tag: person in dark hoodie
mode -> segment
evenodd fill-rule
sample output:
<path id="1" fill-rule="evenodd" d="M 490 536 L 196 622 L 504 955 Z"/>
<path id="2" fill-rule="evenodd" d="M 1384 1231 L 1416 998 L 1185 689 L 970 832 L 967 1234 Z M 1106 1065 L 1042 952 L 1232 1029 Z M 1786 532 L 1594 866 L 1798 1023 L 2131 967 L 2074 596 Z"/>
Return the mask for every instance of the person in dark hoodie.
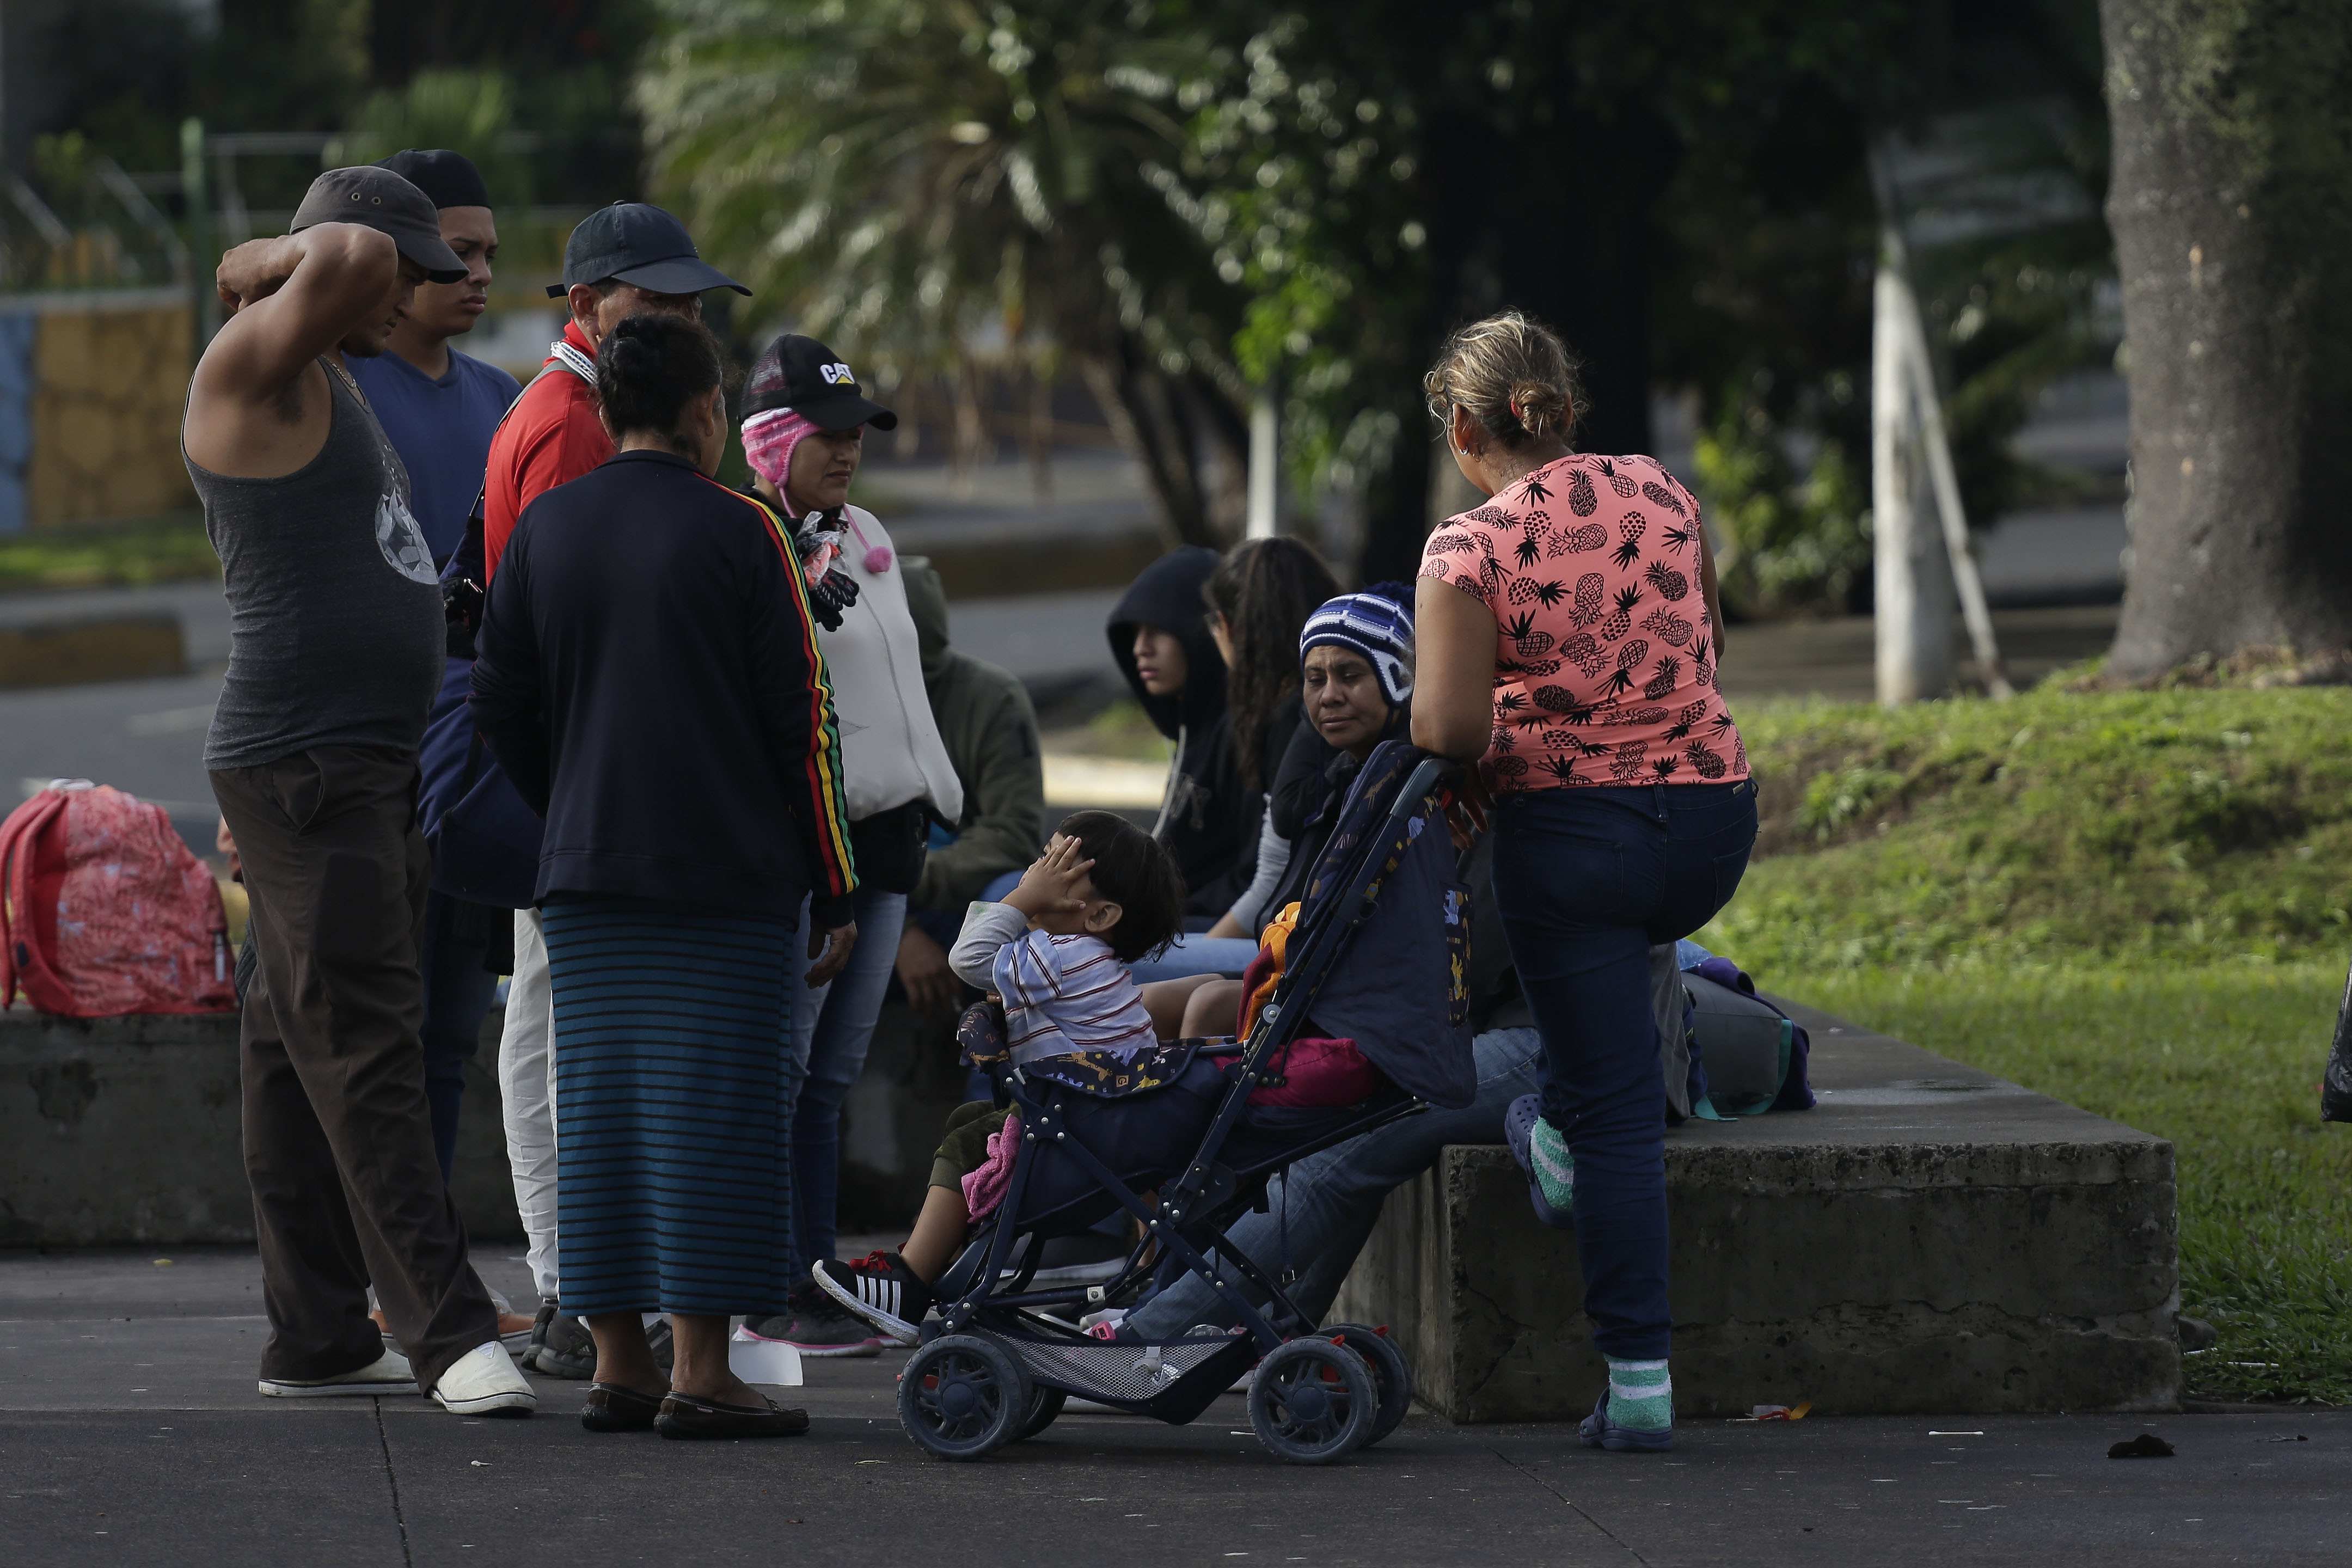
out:
<path id="1" fill-rule="evenodd" d="M 1243 781 L 1231 731 L 1224 663 L 1207 627 L 1203 588 L 1218 563 L 1216 552 L 1198 546 L 1177 549 L 1144 570 L 1108 617 L 1108 635 L 1114 658 L 1152 723 L 1177 745 L 1154 837 L 1167 847 L 1185 879 L 1187 926 L 1200 931 L 1229 910 L 1254 875 L 1262 796 Z"/>

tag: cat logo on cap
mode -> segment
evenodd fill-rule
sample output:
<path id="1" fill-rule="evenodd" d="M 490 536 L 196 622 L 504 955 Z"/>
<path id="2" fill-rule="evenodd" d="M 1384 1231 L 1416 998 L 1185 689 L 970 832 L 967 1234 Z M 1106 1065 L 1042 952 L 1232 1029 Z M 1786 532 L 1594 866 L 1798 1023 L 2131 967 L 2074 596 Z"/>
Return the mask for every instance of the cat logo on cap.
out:
<path id="1" fill-rule="evenodd" d="M 835 362 L 817 367 L 819 375 L 829 385 L 856 387 L 856 379 L 849 366 L 843 363 Z"/>

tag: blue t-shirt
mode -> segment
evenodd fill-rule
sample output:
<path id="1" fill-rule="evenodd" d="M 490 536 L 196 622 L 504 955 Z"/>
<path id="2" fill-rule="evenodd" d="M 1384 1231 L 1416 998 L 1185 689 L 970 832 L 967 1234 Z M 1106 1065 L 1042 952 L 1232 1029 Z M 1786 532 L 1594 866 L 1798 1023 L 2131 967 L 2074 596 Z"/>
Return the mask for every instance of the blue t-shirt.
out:
<path id="1" fill-rule="evenodd" d="M 483 485 L 490 443 L 499 421 L 521 388 L 507 372 L 451 349 L 448 374 L 436 381 L 390 351 L 373 358 L 350 358 L 349 366 L 407 469 L 411 485 L 411 507 L 437 566 L 446 563 L 461 540 L 475 500 Z"/>

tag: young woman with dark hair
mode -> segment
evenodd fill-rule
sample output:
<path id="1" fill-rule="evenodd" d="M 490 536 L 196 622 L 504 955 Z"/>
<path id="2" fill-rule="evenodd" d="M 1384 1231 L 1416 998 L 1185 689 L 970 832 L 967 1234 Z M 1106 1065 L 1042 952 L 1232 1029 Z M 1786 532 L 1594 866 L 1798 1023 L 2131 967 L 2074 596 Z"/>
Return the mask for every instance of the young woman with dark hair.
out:
<path id="1" fill-rule="evenodd" d="M 618 451 L 588 475 L 546 492 L 523 510 L 489 589 L 472 679 L 475 721 L 518 788 L 546 821 L 537 891 L 550 963 L 555 1022 L 561 1307 L 584 1320 L 596 1343 L 596 1377 L 582 1421 L 595 1432 L 654 1428 L 677 1437 L 763 1437 L 805 1431 L 805 1415 L 778 1409 L 729 1370 L 730 1318 L 782 1311 L 790 1285 L 790 1137 L 785 1050 L 799 963 L 780 963 L 806 898 L 813 908 L 810 984 L 838 973 L 856 941 L 840 739 L 803 581 L 776 514 L 711 479 L 729 437 L 718 346 L 700 324 L 670 315 L 625 319 L 600 345 L 596 394 Z M 647 1345 L 641 1313 L 670 1313 L 677 1363 L 665 1380 Z"/>
<path id="2" fill-rule="evenodd" d="M 1244 784 L 1265 797 L 1252 881 L 1206 934 L 1212 938 L 1255 939 L 1275 910 L 1269 902 L 1291 859 L 1290 839 L 1277 824 L 1297 802 L 1276 800 L 1276 773 L 1301 726 L 1302 711 L 1297 654 L 1299 636 L 1313 612 L 1341 591 L 1332 574 L 1313 549 L 1295 540 L 1276 539 L 1246 542 L 1227 551 L 1202 592 L 1208 605 L 1208 627 L 1226 662 L 1228 698 L 1236 763 Z"/>

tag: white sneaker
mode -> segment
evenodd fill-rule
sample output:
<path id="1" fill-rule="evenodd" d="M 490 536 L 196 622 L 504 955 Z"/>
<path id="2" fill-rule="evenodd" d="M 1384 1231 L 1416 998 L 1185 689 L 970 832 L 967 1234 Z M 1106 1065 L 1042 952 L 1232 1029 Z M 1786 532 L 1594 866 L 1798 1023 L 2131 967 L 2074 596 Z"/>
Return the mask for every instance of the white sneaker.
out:
<path id="1" fill-rule="evenodd" d="M 259 1394 L 270 1397 L 293 1398 L 351 1395 L 369 1396 L 405 1392 L 415 1387 L 415 1376 L 410 1363 L 397 1351 L 385 1347 L 376 1361 L 354 1371 L 331 1378 L 316 1380 L 261 1379 L 258 1384 Z"/>
<path id="2" fill-rule="evenodd" d="M 432 1389 L 432 1397 L 446 1410 L 465 1415 L 527 1416 L 536 1409 L 536 1395 L 502 1344 L 493 1340 L 473 1349 L 449 1367 Z"/>

